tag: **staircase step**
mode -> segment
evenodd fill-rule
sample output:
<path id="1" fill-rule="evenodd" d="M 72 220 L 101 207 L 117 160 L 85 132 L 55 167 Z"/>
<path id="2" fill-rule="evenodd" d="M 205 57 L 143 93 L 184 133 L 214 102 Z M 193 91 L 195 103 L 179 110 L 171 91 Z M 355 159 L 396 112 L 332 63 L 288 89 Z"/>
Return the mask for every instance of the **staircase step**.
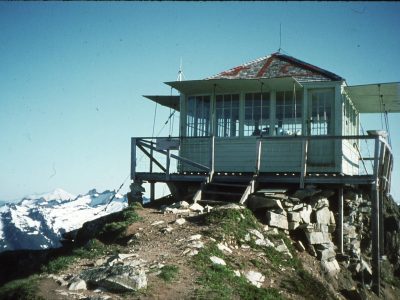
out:
<path id="1" fill-rule="evenodd" d="M 229 183 L 223 183 L 211 182 L 209 183 L 208 184 L 208 185 L 213 186 L 230 187 L 236 187 L 245 188 L 248 186 L 243 184 Z"/>
<path id="2" fill-rule="evenodd" d="M 201 199 L 203 200 L 199 200 L 196 202 L 200 204 L 204 205 L 202 204 L 208 205 L 206 204 L 213 205 L 225 205 L 230 203 L 234 203 L 236 201 L 225 201 L 213 200 Z M 238 202 L 237 200 L 236 202 Z"/>
<path id="3" fill-rule="evenodd" d="M 216 191 L 212 191 L 206 190 L 201 193 L 206 194 L 213 194 L 218 195 L 235 196 L 242 196 L 243 193 L 237 192 L 238 193 L 232 192 Z"/>

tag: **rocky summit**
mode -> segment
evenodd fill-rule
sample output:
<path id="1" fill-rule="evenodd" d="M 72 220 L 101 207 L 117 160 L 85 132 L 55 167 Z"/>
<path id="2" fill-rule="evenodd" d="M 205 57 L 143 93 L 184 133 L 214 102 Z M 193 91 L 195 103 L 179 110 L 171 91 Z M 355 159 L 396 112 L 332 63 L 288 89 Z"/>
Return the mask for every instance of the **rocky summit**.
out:
<path id="1" fill-rule="evenodd" d="M 123 210 L 84 223 L 82 227 L 63 236 L 64 247 L 51 250 L 3 253 L 0 257 L 1 271 L 0 281 L 3 286 L 0 290 L 0 299 L 109 299 L 379 299 L 371 290 L 371 273 L 370 202 L 367 196 L 360 191 L 350 189 L 344 192 L 344 252 L 339 254 L 336 237 L 337 207 L 335 192 L 309 186 L 301 190 L 261 190 L 249 197 L 247 207 L 232 203 L 216 206 L 204 206 L 170 198 L 158 200 L 143 206 L 136 203 Z M 385 254 L 382 261 L 381 299 L 400 299 L 399 261 L 399 206 L 390 198 L 385 198 Z"/>

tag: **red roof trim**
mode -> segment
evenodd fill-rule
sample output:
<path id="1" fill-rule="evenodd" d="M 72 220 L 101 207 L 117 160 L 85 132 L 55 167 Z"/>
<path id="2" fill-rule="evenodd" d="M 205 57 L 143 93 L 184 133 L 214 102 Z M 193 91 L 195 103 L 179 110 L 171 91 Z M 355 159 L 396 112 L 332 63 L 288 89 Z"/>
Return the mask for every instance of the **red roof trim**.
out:
<path id="1" fill-rule="evenodd" d="M 274 53 L 273 55 L 284 61 L 295 64 L 296 65 L 309 70 L 310 71 L 318 73 L 329 78 L 333 80 L 343 80 L 343 78 L 333 73 L 315 66 L 297 59 L 286 55 Z"/>
<path id="2" fill-rule="evenodd" d="M 272 54 L 267 60 L 265 64 L 263 66 L 259 71 L 256 76 L 257 77 L 261 77 L 266 71 L 271 64 L 274 58 L 274 54 Z"/>

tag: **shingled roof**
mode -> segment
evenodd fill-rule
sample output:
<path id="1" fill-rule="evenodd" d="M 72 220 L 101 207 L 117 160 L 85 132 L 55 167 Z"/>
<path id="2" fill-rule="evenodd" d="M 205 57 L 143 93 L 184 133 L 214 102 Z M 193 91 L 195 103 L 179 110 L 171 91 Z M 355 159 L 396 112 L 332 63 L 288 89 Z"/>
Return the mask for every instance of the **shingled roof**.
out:
<path id="1" fill-rule="evenodd" d="M 205 79 L 249 79 L 270 78 L 289 77 L 293 77 L 302 82 L 315 81 L 339 81 L 344 80 L 342 77 L 330 72 L 290 56 L 279 53 L 275 53 L 258 59 L 222 72 Z"/>

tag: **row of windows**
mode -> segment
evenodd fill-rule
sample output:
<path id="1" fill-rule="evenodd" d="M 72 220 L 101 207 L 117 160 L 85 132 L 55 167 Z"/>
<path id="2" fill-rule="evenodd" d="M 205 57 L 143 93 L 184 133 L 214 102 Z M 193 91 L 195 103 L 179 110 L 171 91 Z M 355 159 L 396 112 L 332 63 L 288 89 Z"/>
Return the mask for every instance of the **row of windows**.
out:
<path id="1" fill-rule="evenodd" d="M 270 114 L 271 110 L 270 99 L 270 93 L 249 93 L 245 94 L 244 109 L 244 136 L 273 135 L 298 135 L 302 133 L 303 116 L 302 115 L 302 92 L 282 91 L 276 93 L 275 123 L 271 124 Z M 239 136 L 240 125 L 239 106 L 239 94 L 216 95 L 216 136 L 223 137 L 232 137 Z M 307 133 L 314 135 L 331 134 L 333 92 L 330 90 L 323 90 L 311 93 L 311 115 L 307 123 Z M 208 136 L 210 133 L 210 96 L 188 96 L 187 119 L 187 136 Z"/>

